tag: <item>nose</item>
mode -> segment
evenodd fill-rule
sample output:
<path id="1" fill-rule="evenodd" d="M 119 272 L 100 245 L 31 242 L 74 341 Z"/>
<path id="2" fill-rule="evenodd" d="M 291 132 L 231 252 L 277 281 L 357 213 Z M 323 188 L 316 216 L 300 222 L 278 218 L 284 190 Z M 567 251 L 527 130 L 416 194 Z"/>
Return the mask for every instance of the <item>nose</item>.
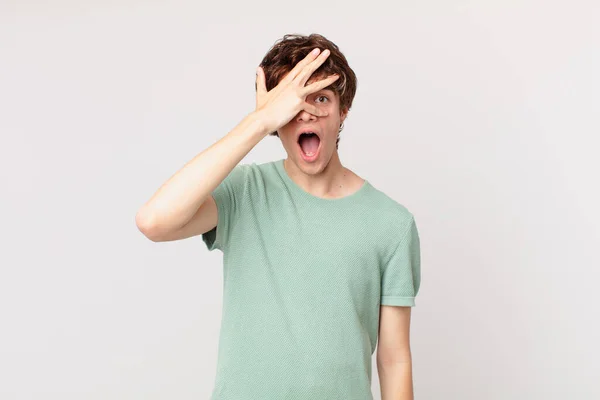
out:
<path id="1" fill-rule="evenodd" d="M 307 121 L 316 120 L 317 118 L 316 116 L 310 113 L 305 110 L 303 110 L 299 112 L 297 116 L 297 121 Z"/>

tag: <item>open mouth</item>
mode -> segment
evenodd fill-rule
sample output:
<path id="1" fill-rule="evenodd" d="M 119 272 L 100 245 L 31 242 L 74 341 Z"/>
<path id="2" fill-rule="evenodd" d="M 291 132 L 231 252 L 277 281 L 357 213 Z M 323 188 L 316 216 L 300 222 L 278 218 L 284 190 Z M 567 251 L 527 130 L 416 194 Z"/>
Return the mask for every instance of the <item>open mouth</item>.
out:
<path id="1" fill-rule="evenodd" d="M 304 158 L 310 160 L 315 158 L 318 154 L 320 147 L 321 140 L 319 136 L 314 132 L 304 132 L 299 135 L 298 140 L 299 147 L 302 154 Z"/>

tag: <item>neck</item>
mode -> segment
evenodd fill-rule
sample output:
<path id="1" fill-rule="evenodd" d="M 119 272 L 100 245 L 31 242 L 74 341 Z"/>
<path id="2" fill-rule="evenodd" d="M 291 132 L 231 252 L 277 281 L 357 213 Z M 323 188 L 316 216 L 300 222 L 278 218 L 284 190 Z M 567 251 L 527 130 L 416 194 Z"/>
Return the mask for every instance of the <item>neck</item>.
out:
<path id="1" fill-rule="evenodd" d="M 352 178 L 351 172 L 343 166 L 340 161 L 337 150 L 335 150 L 329 162 L 324 167 L 318 166 L 310 166 L 306 171 L 300 168 L 289 158 L 284 160 L 284 167 L 291 179 L 306 191 L 316 196 L 325 198 L 329 197 L 331 198 L 343 196 L 348 189 Z"/>

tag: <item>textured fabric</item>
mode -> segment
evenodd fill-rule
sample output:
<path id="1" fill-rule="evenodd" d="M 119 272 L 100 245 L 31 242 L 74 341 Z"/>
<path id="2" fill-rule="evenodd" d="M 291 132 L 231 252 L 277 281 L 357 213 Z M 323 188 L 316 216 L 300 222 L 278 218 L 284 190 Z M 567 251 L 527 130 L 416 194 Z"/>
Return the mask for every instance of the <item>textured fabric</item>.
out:
<path id="1" fill-rule="evenodd" d="M 306 192 L 289 177 L 281 160 L 259 164 L 238 164 L 212 193 L 218 208 L 218 225 L 201 237 L 209 250 L 220 249 L 223 253 L 223 304 L 216 378 L 211 400 L 371 400 L 371 359 L 377 344 L 380 305 L 414 306 L 420 283 L 419 236 L 413 215 L 405 208 L 366 181 L 358 191 L 339 199 L 324 199 Z"/>

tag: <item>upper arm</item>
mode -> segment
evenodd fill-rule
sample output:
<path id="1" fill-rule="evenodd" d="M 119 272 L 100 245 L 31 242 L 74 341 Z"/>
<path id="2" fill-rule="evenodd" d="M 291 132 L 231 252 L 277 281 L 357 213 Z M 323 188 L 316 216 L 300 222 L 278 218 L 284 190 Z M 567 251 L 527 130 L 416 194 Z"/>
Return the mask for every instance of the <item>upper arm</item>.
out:
<path id="1" fill-rule="evenodd" d="M 178 229 L 159 235 L 156 241 L 172 241 L 200 235 L 208 250 L 223 249 L 228 241 L 229 234 L 241 210 L 244 189 L 247 175 L 250 166 L 246 164 L 238 164 L 233 169 L 210 194 L 187 223 Z"/>
<path id="2" fill-rule="evenodd" d="M 183 239 L 199 235 L 209 231 L 216 227 L 218 219 L 217 205 L 212 195 L 209 195 L 193 216 L 186 224 L 179 228 L 170 232 L 163 234 L 159 239 L 159 241 L 171 241 Z"/>
<path id="3" fill-rule="evenodd" d="M 419 233 L 413 216 L 411 216 L 403 226 L 403 232 L 400 236 L 396 247 L 384 266 L 382 273 L 380 310 L 379 333 L 377 352 L 377 360 L 378 364 L 396 363 L 410 361 L 411 357 L 410 346 L 410 326 L 411 310 L 415 305 L 415 298 L 419 290 L 421 280 L 420 245 Z"/>
<path id="4" fill-rule="evenodd" d="M 402 231 L 400 234 L 395 248 L 383 266 L 381 279 L 381 305 L 398 306 L 415 306 L 415 299 L 420 287 L 421 277 L 420 242 L 418 228 L 412 215 L 406 221 L 402 223 Z"/>
<path id="5" fill-rule="evenodd" d="M 380 310 L 379 333 L 377 349 L 377 363 L 381 364 L 405 362 L 411 360 L 410 341 L 410 330 L 411 306 L 395 306 L 381 305 Z"/>

